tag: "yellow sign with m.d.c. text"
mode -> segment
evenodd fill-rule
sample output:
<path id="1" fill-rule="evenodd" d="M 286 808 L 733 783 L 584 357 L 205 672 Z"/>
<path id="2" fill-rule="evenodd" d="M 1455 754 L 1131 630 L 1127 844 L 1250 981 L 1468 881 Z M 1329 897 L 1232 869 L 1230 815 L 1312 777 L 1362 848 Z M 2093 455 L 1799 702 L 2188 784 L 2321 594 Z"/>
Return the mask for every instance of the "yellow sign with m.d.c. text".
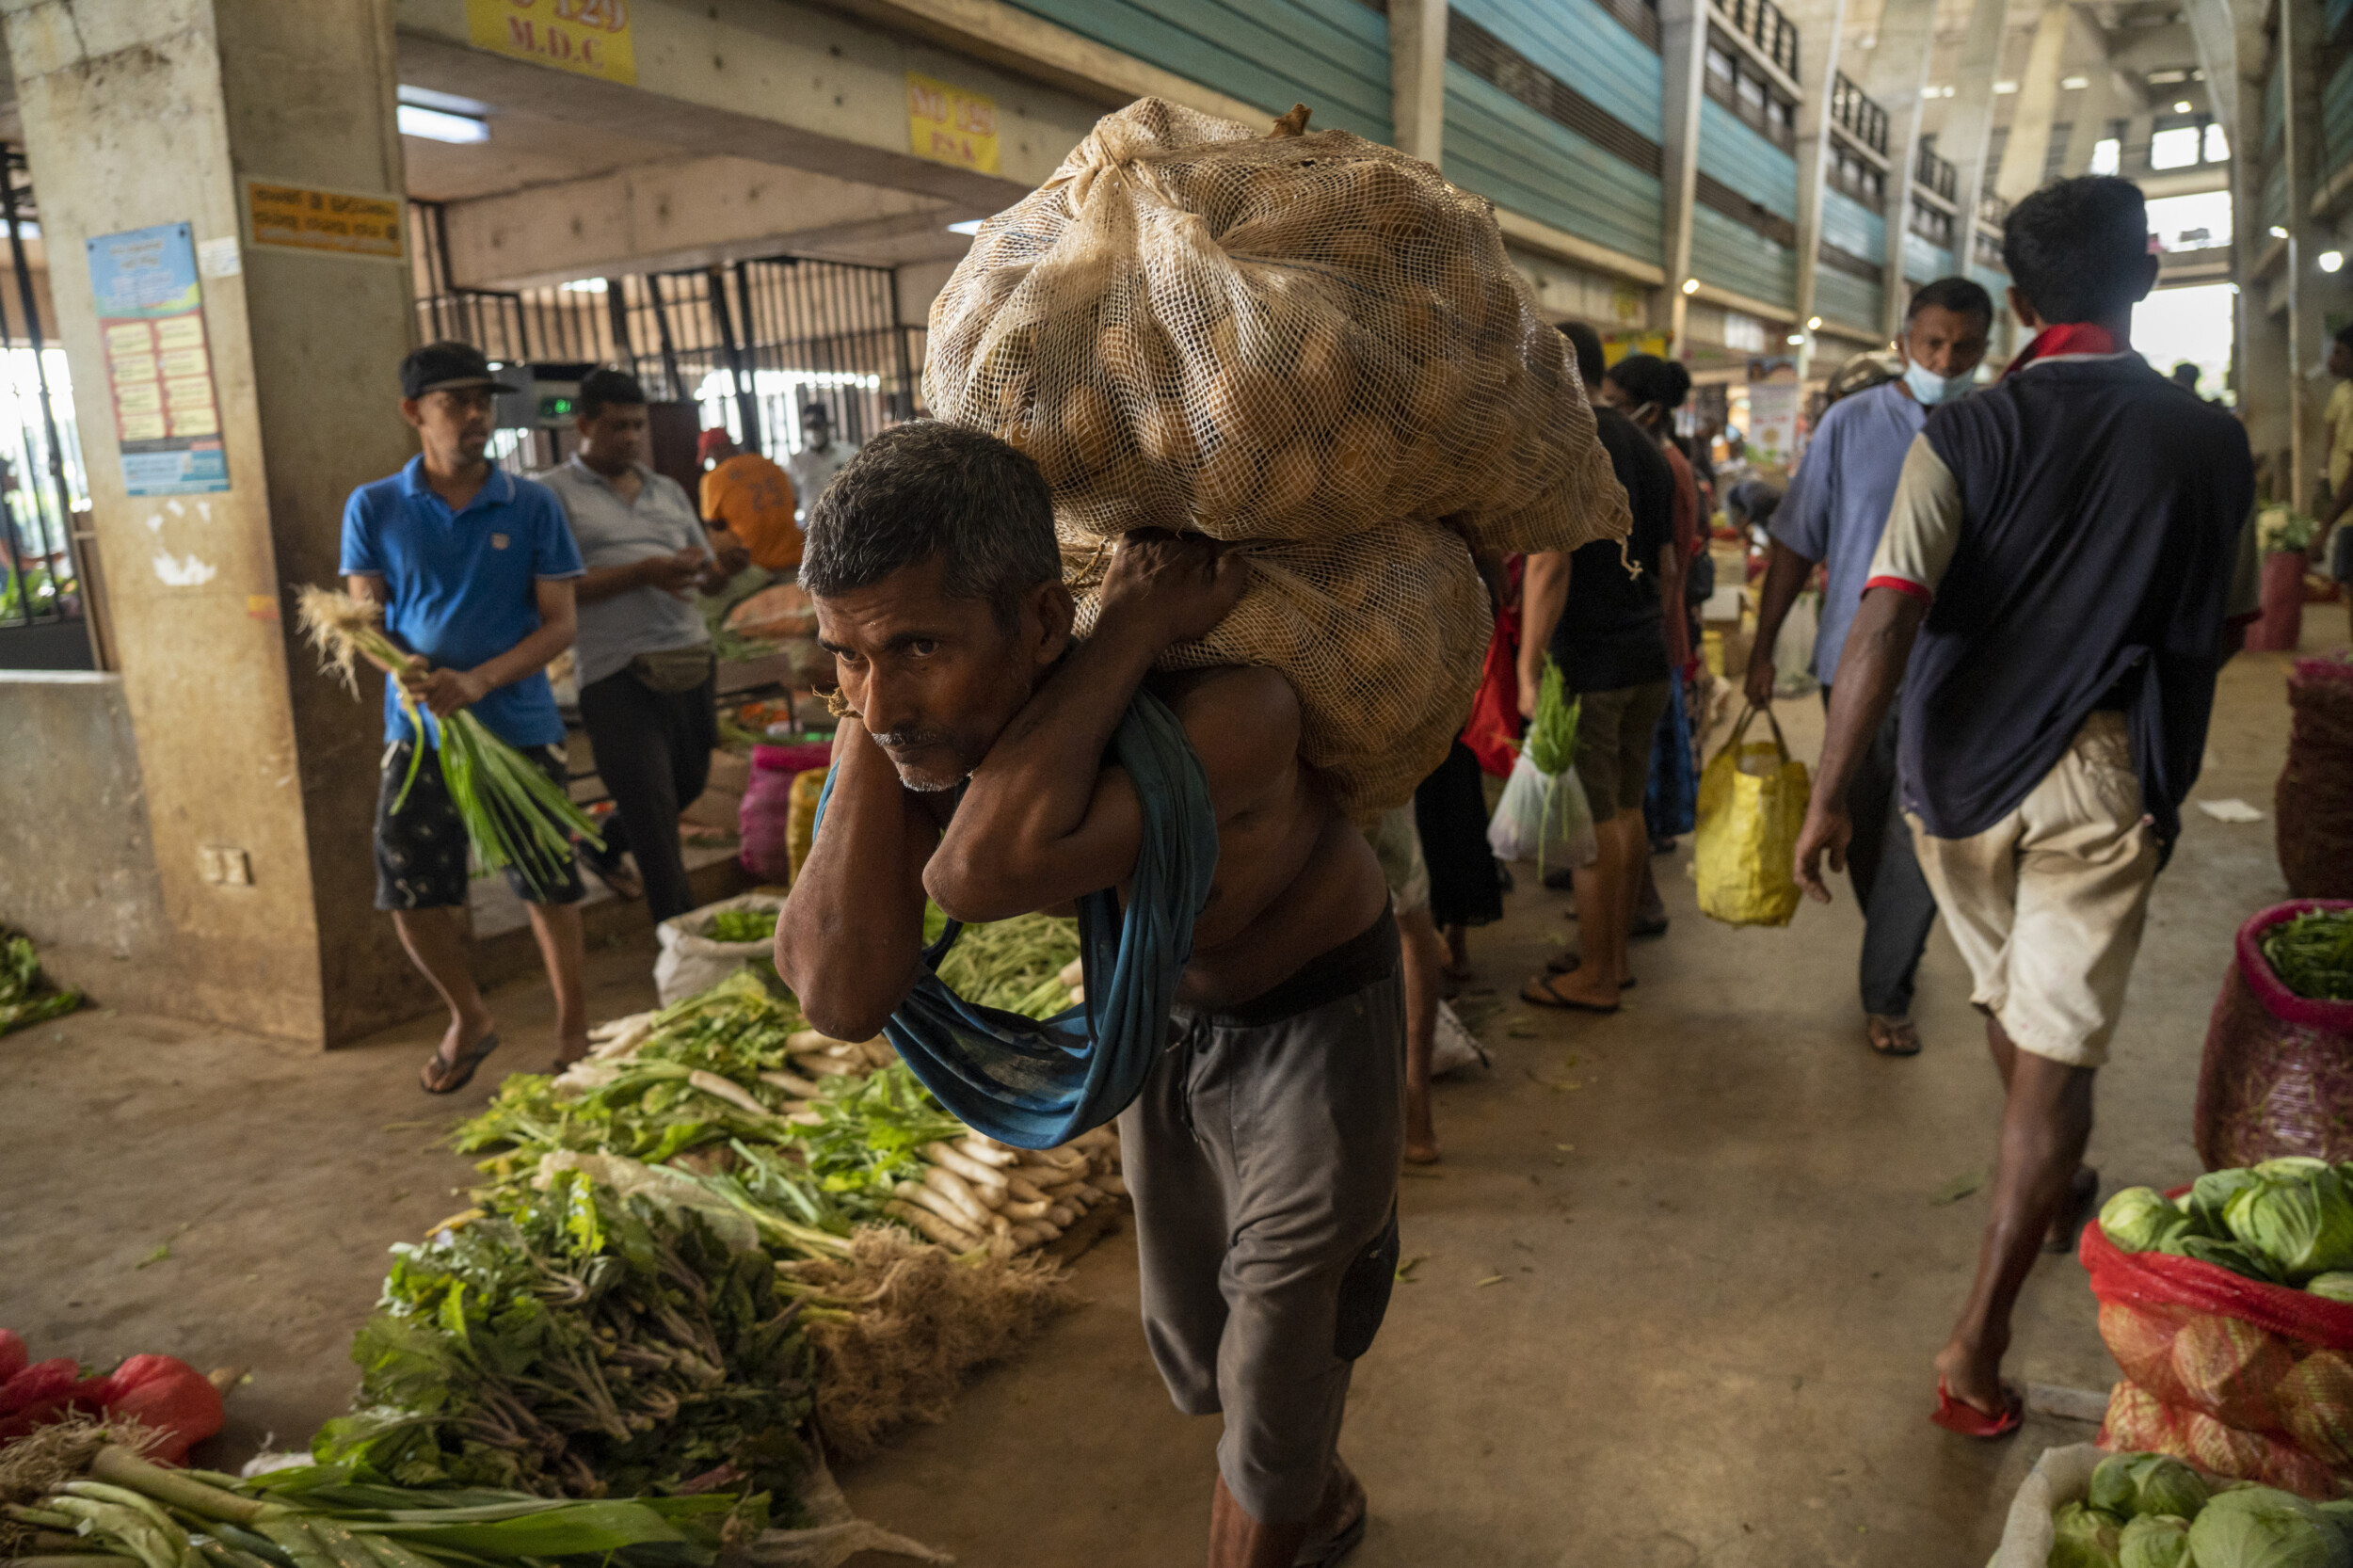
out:
<path id="1" fill-rule="evenodd" d="M 629 0 L 467 0 L 470 41 L 479 49 L 624 85 L 634 85 L 636 78 Z"/>
<path id="2" fill-rule="evenodd" d="M 999 173 L 1000 158 L 997 109 L 993 100 L 912 72 L 906 74 L 911 151 L 919 157 L 990 174 Z"/>

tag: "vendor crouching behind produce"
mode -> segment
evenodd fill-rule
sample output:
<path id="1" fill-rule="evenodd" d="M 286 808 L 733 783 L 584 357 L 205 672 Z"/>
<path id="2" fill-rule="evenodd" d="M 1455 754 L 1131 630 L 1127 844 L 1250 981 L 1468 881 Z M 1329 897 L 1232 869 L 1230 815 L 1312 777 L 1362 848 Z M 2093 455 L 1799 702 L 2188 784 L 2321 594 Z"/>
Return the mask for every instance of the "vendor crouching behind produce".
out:
<path id="1" fill-rule="evenodd" d="M 1225 1415 L 1208 1560 L 1216 1568 L 1336 1562 L 1364 1533 L 1365 1495 L 1335 1451 L 1352 1367 L 1378 1329 L 1393 1274 L 1404 1049 L 1397 929 L 1377 859 L 1298 758 L 1301 707 L 1286 679 L 1263 666 L 1152 674 L 1161 650 L 1209 632 L 1240 598 L 1247 569 L 1198 536 L 1133 534 L 1116 547 L 1092 636 L 1076 641 L 1046 483 L 1030 458 L 988 435 L 927 421 L 893 428 L 865 448 L 812 507 L 802 575 L 848 704 L 824 824 L 777 924 L 776 964 L 813 1025 L 837 1038 L 871 1038 L 920 979 L 925 894 L 959 920 L 998 920 L 1129 883 L 1144 839 L 1140 799 L 1124 770 L 1103 765 L 1107 744 L 1138 687 L 1147 684 L 1172 707 L 1204 772 L 1220 827 L 1217 872 L 1177 994 L 1178 1046 L 1160 1052 L 1143 1094 L 1120 1117 L 1126 1176 L 1137 1208 L 1146 1338 L 1179 1409 Z"/>

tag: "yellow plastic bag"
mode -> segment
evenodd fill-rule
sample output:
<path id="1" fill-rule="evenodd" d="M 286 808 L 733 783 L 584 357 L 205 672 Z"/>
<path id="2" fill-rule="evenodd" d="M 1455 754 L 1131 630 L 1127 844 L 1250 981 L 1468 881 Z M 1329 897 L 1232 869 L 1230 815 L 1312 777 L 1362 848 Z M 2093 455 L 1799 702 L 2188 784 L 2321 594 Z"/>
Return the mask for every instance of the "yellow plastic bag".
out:
<path id="1" fill-rule="evenodd" d="M 1699 785 L 1693 859 L 1701 911 L 1730 924 L 1787 925 L 1801 897 L 1793 873 L 1794 850 L 1810 803 L 1810 775 L 1806 765 L 1792 759 L 1771 712 L 1752 706 L 1743 715 L 1727 744 L 1706 764 Z M 1750 721 L 1762 711 L 1773 731 L 1771 742 L 1743 743 Z"/>
<path id="2" fill-rule="evenodd" d="M 787 838 L 791 880 L 796 882 L 799 871 L 808 858 L 812 845 L 817 808 L 829 770 L 822 767 L 803 771 L 794 776 L 788 798 L 788 820 Z"/>

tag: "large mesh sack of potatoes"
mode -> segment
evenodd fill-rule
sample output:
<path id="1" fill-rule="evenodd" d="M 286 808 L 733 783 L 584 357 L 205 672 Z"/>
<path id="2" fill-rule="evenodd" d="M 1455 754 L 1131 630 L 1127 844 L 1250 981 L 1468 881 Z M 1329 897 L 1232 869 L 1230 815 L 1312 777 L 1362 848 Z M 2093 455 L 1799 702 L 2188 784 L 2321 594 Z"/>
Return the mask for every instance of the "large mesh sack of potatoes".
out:
<path id="1" fill-rule="evenodd" d="M 1471 551 L 1566 550 L 1627 532 L 1627 513 L 1563 338 L 1541 315 L 1504 250 L 1489 202 L 1456 189 L 1428 165 L 1344 132 L 1303 133 L 1304 109 L 1267 133 L 1148 98 L 1103 120 L 1044 186 L 986 223 L 933 309 L 923 388 L 935 416 L 995 433 L 1032 455 L 1048 479 L 1084 632 L 1112 538 L 1135 527 L 1194 531 L 1241 544 L 1254 578 L 1236 612 L 1208 638 L 1163 656 L 1163 668 L 1267 663 L 1289 676 L 1305 710 L 1305 755 L 1359 817 L 1400 804 L 1444 756 L 1474 696 L 1492 623 Z"/>
<path id="2" fill-rule="evenodd" d="M 1449 529 L 1391 521 L 1343 540 L 1257 542 L 1241 547 L 1251 561 L 1253 581 L 1235 608 L 1205 639 L 1170 648 L 1158 663 L 1169 670 L 1261 663 L 1284 670 L 1300 696 L 1303 715 L 1302 754 L 1350 812 L 1362 820 L 1409 799 L 1417 784 L 1444 760 L 1474 700 L 1493 624 L 1487 592 L 1463 539 Z M 1091 632 L 1099 608 L 1096 595 L 1112 555 L 1111 540 L 1064 541 L 1065 579 L 1078 598 L 1078 633 Z"/>
<path id="3" fill-rule="evenodd" d="M 1433 167 L 1343 131 L 1273 135 L 1147 98 L 1103 119 L 1042 187 L 985 223 L 932 310 L 923 389 L 936 417 L 998 433 L 1041 464 L 1065 532 L 1113 536 L 1140 526 L 1195 530 L 1223 539 L 1337 538 L 1385 519 L 1454 520 L 1478 551 L 1566 550 L 1624 528 L 1624 506 L 1564 340 L 1542 316 L 1506 253 L 1489 202 L 1449 185 Z"/>

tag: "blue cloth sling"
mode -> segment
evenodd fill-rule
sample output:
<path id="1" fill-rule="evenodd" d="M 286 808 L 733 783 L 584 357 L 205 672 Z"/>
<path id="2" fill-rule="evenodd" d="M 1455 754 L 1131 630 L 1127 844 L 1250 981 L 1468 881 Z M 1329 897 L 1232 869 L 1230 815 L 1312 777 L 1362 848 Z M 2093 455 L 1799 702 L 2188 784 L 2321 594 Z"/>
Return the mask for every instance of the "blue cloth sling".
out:
<path id="1" fill-rule="evenodd" d="M 1023 1149 L 1054 1147 L 1113 1118 L 1139 1095 L 1156 1056 L 1168 1043 L 1168 1024 L 1177 984 L 1191 955 L 1194 921 L 1208 902 L 1218 856 L 1217 821 L 1202 769 L 1173 711 L 1152 693 L 1138 691 L 1113 735 L 1111 754 L 1130 776 L 1143 811 L 1144 832 L 1124 916 L 1112 888 L 1083 895 L 1078 902 L 1085 1001 L 1045 1021 L 964 1000 L 938 979 L 936 970 L 963 930 L 955 921 L 922 953 L 923 975 L 886 1025 L 885 1034 L 916 1076 L 951 1113 L 989 1137 Z M 829 774 L 816 816 L 820 829 L 835 778 Z"/>

